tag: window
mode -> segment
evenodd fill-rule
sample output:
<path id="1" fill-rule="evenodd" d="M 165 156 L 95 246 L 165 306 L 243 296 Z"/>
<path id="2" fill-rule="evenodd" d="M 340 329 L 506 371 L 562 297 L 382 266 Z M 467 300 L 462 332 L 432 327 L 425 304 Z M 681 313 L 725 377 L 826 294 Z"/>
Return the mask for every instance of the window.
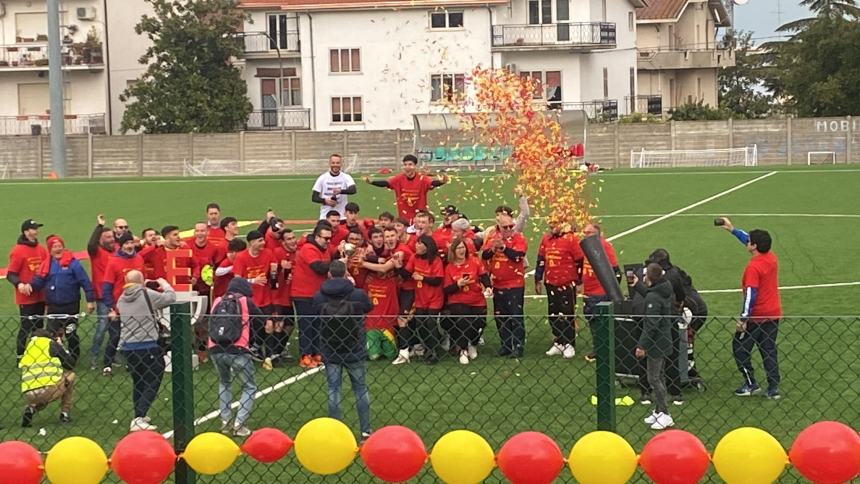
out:
<path id="1" fill-rule="evenodd" d="M 284 106 L 302 106 L 301 95 L 301 82 L 299 77 L 291 76 L 290 77 L 284 76 L 283 80 L 282 101 Z M 279 102 L 277 90 L 278 78 L 262 78 L 261 83 L 262 109 L 274 109 L 278 107 Z"/>
<path id="2" fill-rule="evenodd" d="M 696 95 L 697 101 L 699 100 L 703 100 L 702 82 L 700 77 L 697 77 L 697 90 Z"/>
<path id="3" fill-rule="evenodd" d="M 447 29 L 462 28 L 464 24 L 464 13 L 461 11 L 454 11 L 442 10 L 440 11 L 436 11 L 430 12 L 430 25 L 432 29 Z"/>
<path id="4" fill-rule="evenodd" d="M 569 0 L 556 0 L 556 22 L 564 22 L 569 20 Z"/>
<path id="5" fill-rule="evenodd" d="M 465 74 L 435 74 L 431 76 L 431 102 L 435 102 L 444 100 L 453 102 L 455 95 L 462 95 L 465 90 Z"/>
<path id="6" fill-rule="evenodd" d="M 292 32 L 288 30 L 289 21 L 290 19 L 287 14 L 273 14 L 268 16 L 268 30 L 270 49 L 288 49 L 288 33 L 292 34 L 296 33 L 294 28 Z"/>
<path id="7" fill-rule="evenodd" d="M 529 14 L 529 24 L 535 25 L 542 24 L 552 24 L 552 11 L 551 0 L 529 0 L 528 8 Z"/>
<path id="8" fill-rule="evenodd" d="M 533 99 L 543 99 L 550 103 L 559 103 L 562 101 L 561 86 L 561 71 L 548 71 L 544 72 L 540 71 L 521 71 L 520 76 L 526 78 L 530 78 L 534 80 L 534 88 Z"/>
<path id="9" fill-rule="evenodd" d="M 47 115 L 50 111 L 50 92 L 48 83 L 23 83 L 18 85 L 18 115 Z M 69 82 L 64 82 L 63 109 L 65 114 L 71 114 L 71 95 L 70 97 L 71 85 Z"/>
<path id="10" fill-rule="evenodd" d="M 629 13 L 628 11 L 628 28 L 630 32 L 633 32 L 635 28 L 635 17 L 634 12 L 630 11 Z"/>
<path id="11" fill-rule="evenodd" d="M 603 68 L 603 95 L 605 99 L 609 97 L 609 83 L 608 68 Z"/>
<path id="12" fill-rule="evenodd" d="M 340 73 L 361 72 L 360 55 L 360 49 L 330 49 L 330 73 Z"/>
<path id="13" fill-rule="evenodd" d="M 636 94 L 635 83 L 636 79 L 636 73 L 635 68 L 631 67 L 629 70 L 629 78 L 630 96 L 631 98 L 635 98 Z"/>
<path id="14" fill-rule="evenodd" d="M 332 97 L 332 123 L 357 123 L 362 121 L 362 97 Z"/>

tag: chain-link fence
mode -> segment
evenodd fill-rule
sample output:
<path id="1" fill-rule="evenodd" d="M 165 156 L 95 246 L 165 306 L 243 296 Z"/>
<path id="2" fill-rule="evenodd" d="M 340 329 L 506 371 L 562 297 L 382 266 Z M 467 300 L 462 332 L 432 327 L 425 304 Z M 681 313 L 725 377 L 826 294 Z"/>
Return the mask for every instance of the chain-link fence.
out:
<path id="1" fill-rule="evenodd" d="M 510 436 L 526 430 L 542 431 L 558 443 L 565 454 L 576 440 L 599 427 L 614 428 L 638 451 L 657 432 L 642 420 L 652 413 L 656 397 L 647 384 L 645 359 L 635 358 L 643 325 L 640 317 L 595 318 L 591 324 L 613 344 L 602 345 L 595 362 L 590 356 L 594 344 L 588 321 L 579 316 L 549 320 L 546 316 L 499 319 L 481 314 L 462 316 L 417 314 L 406 325 L 413 331 L 349 331 L 363 326 L 363 318 L 314 317 L 294 323 L 293 317 L 252 319 L 248 334 L 221 336 L 250 351 L 207 349 L 208 319 L 192 323 L 187 306 L 178 305 L 155 326 L 150 318 L 137 321 L 100 321 L 94 314 L 75 318 L 5 317 L 0 322 L 10 342 L 23 324 L 45 329 L 27 341 L 17 365 L 10 343 L 2 358 L 0 385 L 8 396 L 0 401 L 0 441 L 22 440 L 45 452 L 64 437 L 78 435 L 96 440 L 109 455 L 115 444 L 131 430 L 155 427 L 181 450 L 193 435 L 208 431 L 229 433 L 240 444 L 248 430 L 273 426 L 293 436 L 304 423 L 338 410 L 359 441 L 364 431 L 394 424 L 409 427 L 420 435 L 428 449 L 449 430 L 469 429 L 483 436 L 497 451 Z M 697 435 L 711 452 L 724 434 L 737 427 L 752 426 L 767 430 L 788 449 L 799 431 L 815 421 L 836 420 L 855 426 L 860 419 L 858 376 L 860 372 L 860 317 L 786 317 L 766 331 L 750 323 L 742 339 L 737 333 L 738 321 L 735 317 L 712 317 L 673 325 L 670 357 L 666 359 L 667 406 L 676 427 Z M 294 453 L 269 466 L 241 457 L 225 474 L 197 478 L 198 482 L 258 482 L 276 479 L 304 482 L 319 480 L 301 467 Z M 370 482 L 374 479 L 359 459 L 345 471 L 326 480 L 344 482 Z M 739 370 L 734 354 L 742 356 L 752 342 L 752 373 Z M 416 482 L 436 482 L 437 478 L 428 464 Z M 779 400 L 774 398 L 774 359 L 781 375 Z M 320 354 L 329 366 L 299 355 L 302 350 Z M 104 356 L 104 348 L 115 343 L 121 347 L 114 358 Z M 339 400 L 333 381 L 337 370 L 343 370 Z M 801 481 L 794 470 L 785 472 L 781 482 Z M 221 382 L 232 378 L 232 395 L 223 394 Z M 299 341 L 299 327 L 318 341 Z M 504 482 L 498 469 L 487 482 Z M 771 352 L 768 338 L 775 338 L 778 354 Z M 369 404 L 369 423 L 359 418 Z M 598 388 L 605 403 L 598 413 Z M 573 482 L 566 470 L 558 481 Z M 598 322 L 614 320 L 614 336 L 608 325 Z M 79 338 L 79 357 L 71 349 Z M 711 469 L 707 480 L 720 482 Z M 92 345 L 103 334 L 101 349 Z M 350 386 L 350 376 L 358 385 L 359 392 Z M 747 387 L 753 377 L 760 388 Z M 648 481 L 640 472 L 634 480 Z"/>

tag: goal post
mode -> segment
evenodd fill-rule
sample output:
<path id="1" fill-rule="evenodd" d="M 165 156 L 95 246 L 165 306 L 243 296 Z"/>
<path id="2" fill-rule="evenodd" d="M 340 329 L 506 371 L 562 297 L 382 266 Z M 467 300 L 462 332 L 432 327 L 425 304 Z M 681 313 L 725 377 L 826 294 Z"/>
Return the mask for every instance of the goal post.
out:
<path id="1" fill-rule="evenodd" d="M 807 153 L 807 165 L 809 166 L 815 164 L 836 164 L 836 153 L 833 151 L 811 151 Z"/>
<path id="2" fill-rule="evenodd" d="M 748 147 L 717 149 L 691 150 L 651 150 L 643 148 L 639 150 L 631 150 L 630 157 L 630 168 L 661 168 L 684 167 L 757 166 L 757 144 Z"/>

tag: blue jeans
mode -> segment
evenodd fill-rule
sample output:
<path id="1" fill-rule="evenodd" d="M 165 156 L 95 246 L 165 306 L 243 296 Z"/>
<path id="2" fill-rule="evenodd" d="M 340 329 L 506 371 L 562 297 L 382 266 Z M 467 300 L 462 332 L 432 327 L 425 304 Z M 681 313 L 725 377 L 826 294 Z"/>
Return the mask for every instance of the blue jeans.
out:
<path id="1" fill-rule="evenodd" d="M 232 401 L 231 384 L 233 375 L 238 377 L 242 390 L 239 407 L 235 421 L 236 426 L 244 425 L 253 409 L 254 397 L 257 388 L 254 376 L 254 365 L 250 355 L 244 353 L 240 354 L 214 353 L 211 357 L 219 377 L 219 404 L 222 423 L 232 419 L 231 405 Z"/>
<path id="2" fill-rule="evenodd" d="M 108 314 L 107 307 L 102 302 L 98 301 L 96 305 L 97 322 L 93 336 L 91 352 L 91 361 L 95 364 L 98 360 L 99 355 L 102 345 L 103 345 L 108 323 L 107 314 Z"/>
<path id="3" fill-rule="evenodd" d="M 320 355 L 319 314 L 314 312 L 312 299 L 308 298 L 293 298 L 293 305 L 298 321 L 300 355 Z"/>
<path id="4" fill-rule="evenodd" d="M 343 420 L 340 404 L 341 402 L 342 370 L 346 369 L 350 379 L 352 389 L 355 396 L 361 434 L 371 434 L 370 413 L 370 398 L 365 379 L 366 375 L 366 370 L 364 361 L 339 364 L 329 362 L 325 363 L 325 369 L 328 386 L 328 411 L 330 417 L 339 420 Z"/>

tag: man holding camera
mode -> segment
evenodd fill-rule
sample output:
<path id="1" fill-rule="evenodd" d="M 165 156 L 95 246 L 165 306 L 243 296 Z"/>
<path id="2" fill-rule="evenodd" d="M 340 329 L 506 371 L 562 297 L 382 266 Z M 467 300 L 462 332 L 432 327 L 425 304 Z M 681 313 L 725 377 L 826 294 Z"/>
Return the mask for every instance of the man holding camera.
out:
<path id="1" fill-rule="evenodd" d="M 751 362 L 751 353 L 754 346 L 758 346 L 768 380 L 767 399 L 781 399 L 779 388 L 780 378 L 776 343 L 779 323 L 782 313 L 778 280 L 778 260 L 771 250 L 772 239 L 768 231 L 757 229 L 747 233 L 734 227 L 728 218 L 721 218 L 722 223 L 718 225 L 733 234 L 747 249 L 752 256 L 744 272 L 742 280 L 743 304 L 733 340 L 733 354 L 739 370 L 744 378 L 744 384 L 735 391 L 736 396 L 748 396 L 762 391 L 756 381 Z"/>

